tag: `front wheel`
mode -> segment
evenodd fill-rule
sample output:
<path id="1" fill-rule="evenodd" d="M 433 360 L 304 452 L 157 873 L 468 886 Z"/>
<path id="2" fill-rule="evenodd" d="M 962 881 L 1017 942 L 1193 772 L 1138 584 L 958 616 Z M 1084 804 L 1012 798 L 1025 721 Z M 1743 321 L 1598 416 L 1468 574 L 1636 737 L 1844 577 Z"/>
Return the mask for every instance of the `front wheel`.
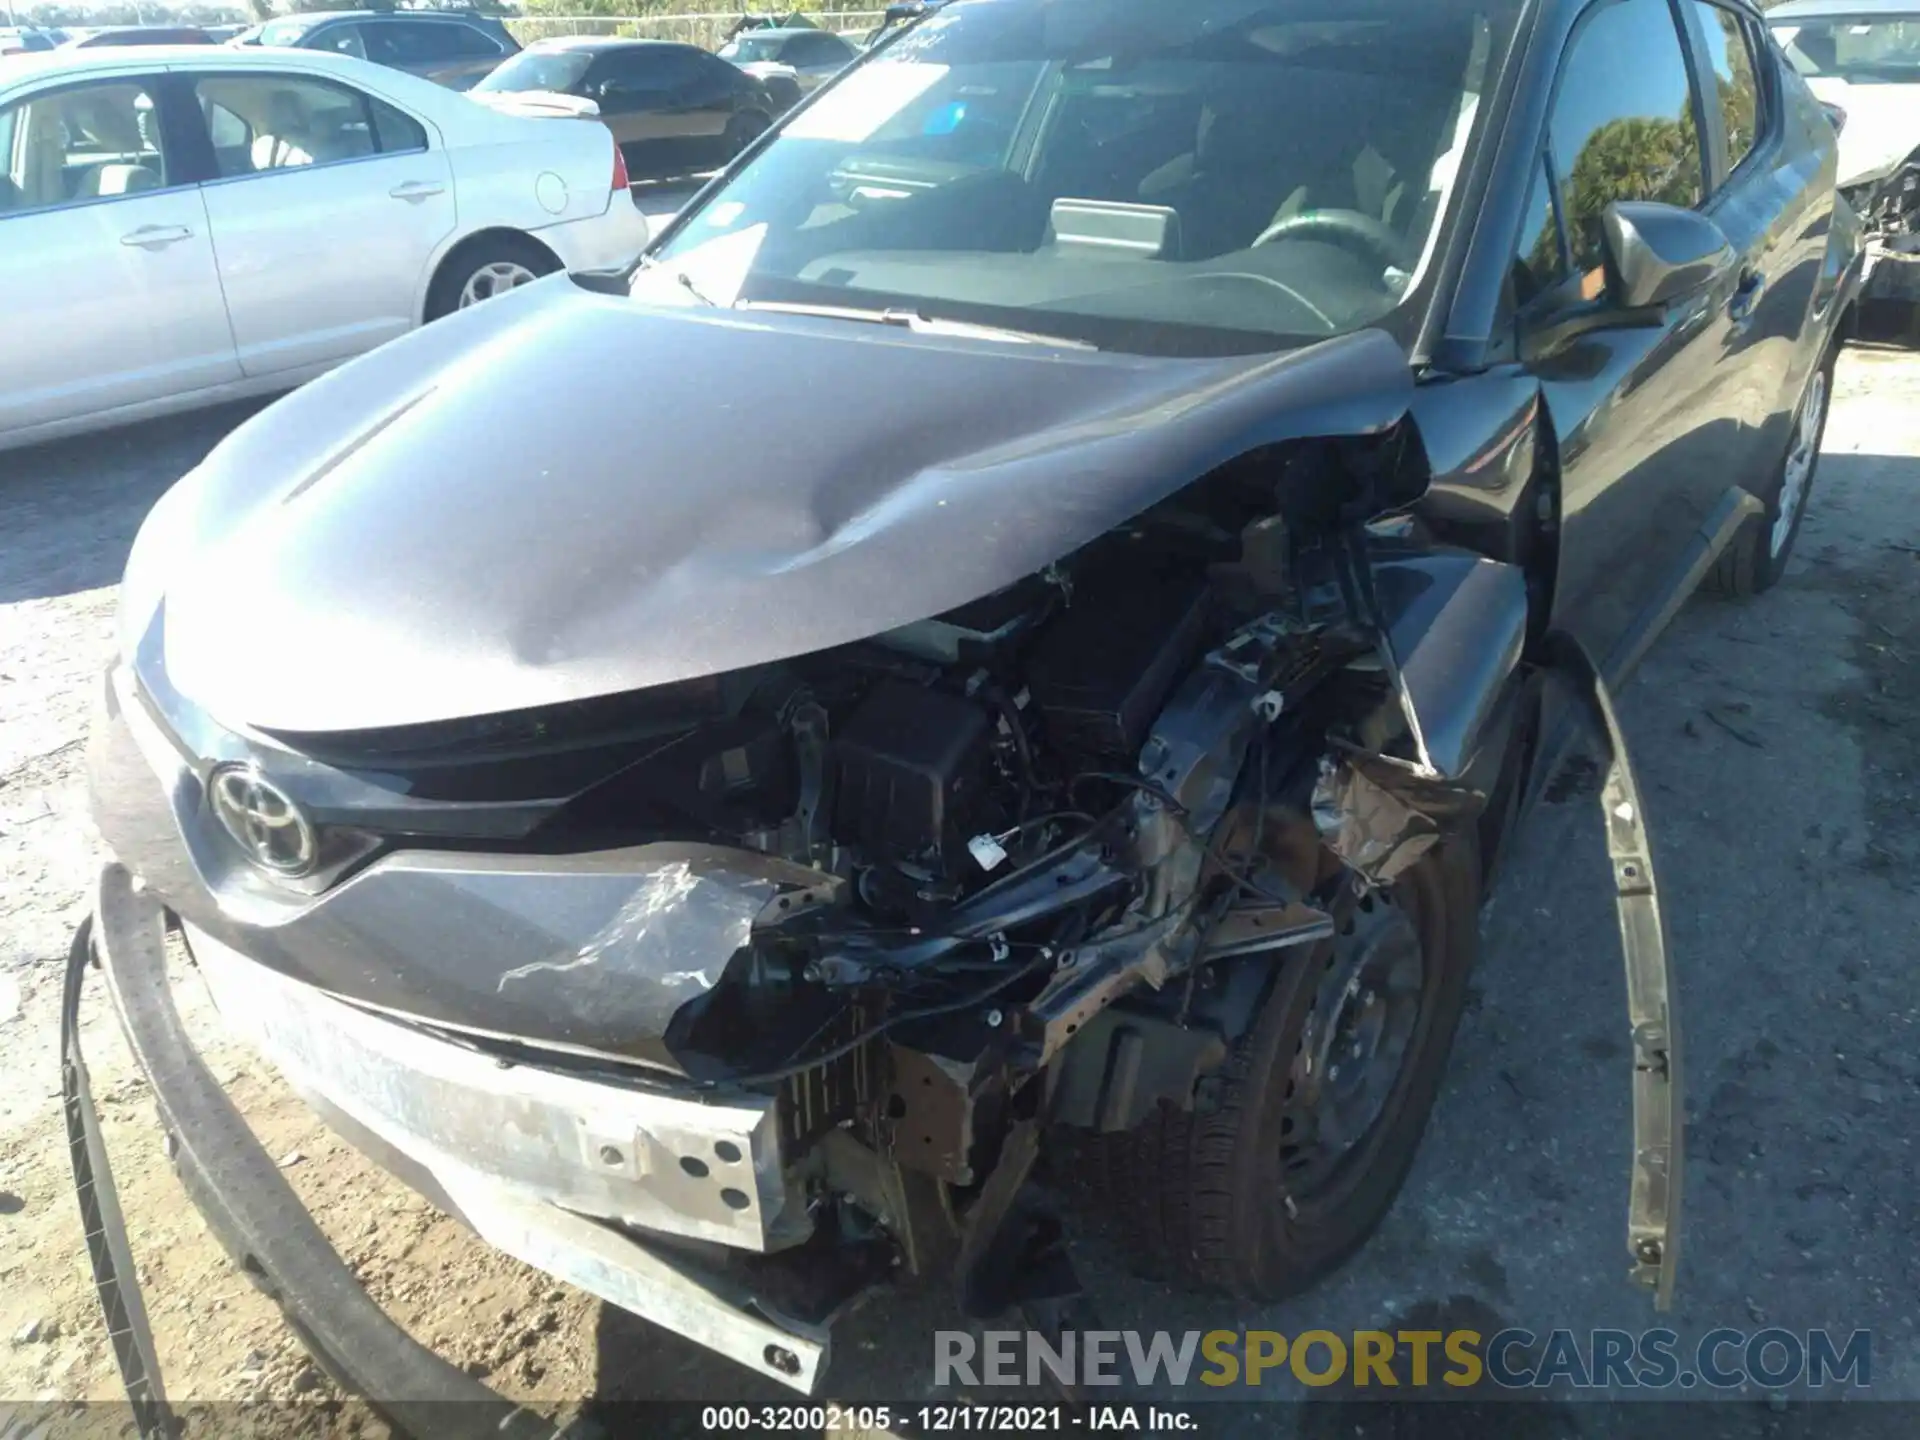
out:
<path id="1" fill-rule="evenodd" d="M 1335 911 L 1341 931 L 1332 941 L 1279 961 L 1281 971 L 1253 1026 L 1227 1060 L 1216 1102 L 1203 1114 L 1166 1108 L 1140 1129 L 1107 1140 L 1108 1188 L 1121 1205 L 1133 1253 L 1151 1275 L 1262 1301 L 1296 1293 L 1320 1281 L 1360 1247 L 1384 1218 L 1408 1173 L 1441 1083 L 1478 947 L 1479 858 L 1471 835 L 1458 835 L 1417 863 L 1389 890 L 1348 893 Z"/>
<path id="2" fill-rule="evenodd" d="M 753 112 L 744 112 L 734 116 L 727 126 L 723 140 L 723 148 L 726 161 L 730 162 L 741 154 L 769 127 L 770 121 L 765 117 Z"/>

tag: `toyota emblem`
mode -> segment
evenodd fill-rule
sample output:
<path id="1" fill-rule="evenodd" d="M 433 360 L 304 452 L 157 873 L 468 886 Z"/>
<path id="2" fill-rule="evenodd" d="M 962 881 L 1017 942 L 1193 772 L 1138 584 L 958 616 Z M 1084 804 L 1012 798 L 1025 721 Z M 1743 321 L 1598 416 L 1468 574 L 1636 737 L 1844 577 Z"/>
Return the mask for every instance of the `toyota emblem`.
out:
<path id="1" fill-rule="evenodd" d="M 290 876 L 303 875 L 313 868 L 318 854 L 317 836 L 308 818 L 289 796 L 250 765 L 224 766 L 213 773 L 208 787 L 212 808 L 226 831 L 255 865 L 275 873 Z"/>

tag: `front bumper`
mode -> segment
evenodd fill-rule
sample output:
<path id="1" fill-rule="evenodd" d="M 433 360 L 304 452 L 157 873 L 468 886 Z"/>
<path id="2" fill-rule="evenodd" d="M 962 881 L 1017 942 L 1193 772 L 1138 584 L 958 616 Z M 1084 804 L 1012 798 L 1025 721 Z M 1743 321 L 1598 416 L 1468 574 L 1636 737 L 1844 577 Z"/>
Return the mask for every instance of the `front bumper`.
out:
<path id="1" fill-rule="evenodd" d="M 324 993 L 437 1028 L 628 1065 L 637 1060 L 670 1075 L 677 1067 L 664 1039 L 674 1015 L 715 986 L 761 915 L 789 889 L 820 877 L 781 860 L 704 846 L 660 845 L 561 855 L 435 848 L 430 837 L 380 856 L 316 895 L 291 890 L 248 866 L 213 818 L 204 794 L 213 762 L 252 758 L 210 727 L 186 742 L 164 725 L 127 665 L 104 677 L 87 761 L 94 818 L 115 856 L 181 918 L 254 961 Z M 285 778 L 308 804 L 353 810 L 391 797 L 344 792 L 353 778 L 306 763 Z"/>
<path id="2" fill-rule="evenodd" d="M 416 1028 L 362 1010 L 272 972 L 188 924 L 187 943 L 223 1016 L 322 1114 L 376 1159 L 455 1212 L 472 1219 L 495 1211 L 505 1199 L 552 1207 L 664 1234 L 757 1252 L 782 1247 L 781 1221 L 802 1208 L 785 1195 L 778 1110 L 770 1095 L 710 1103 L 498 1060 Z"/>
<path id="3" fill-rule="evenodd" d="M 677 1215 L 733 1237 L 765 1210 L 763 1120 L 752 1105 L 705 1106 L 526 1067 L 503 1069 L 492 1059 L 336 1001 L 188 933 L 216 1002 L 340 1131 L 498 1248 L 518 1259 L 809 1394 L 829 1355 L 826 1331 L 773 1318 L 746 1289 L 564 1203 L 569 1200 L 640 1209 L 671 1223 Z M 498 1398 L 405 1336 L 366 1296 L 196 1053 L 172 1002 L 163 955 L 165 911 L 121 866 L 102 871 L 94 913 L 94 947 L 134 1053 L 151 1083 L 177 1166 L 193 1199 L 238 1265 L 264 1283 L 326 1368 L 381 1405 Z M 402 1421 L 414 1433 L 438 1433 L 440 1427 Z"/>

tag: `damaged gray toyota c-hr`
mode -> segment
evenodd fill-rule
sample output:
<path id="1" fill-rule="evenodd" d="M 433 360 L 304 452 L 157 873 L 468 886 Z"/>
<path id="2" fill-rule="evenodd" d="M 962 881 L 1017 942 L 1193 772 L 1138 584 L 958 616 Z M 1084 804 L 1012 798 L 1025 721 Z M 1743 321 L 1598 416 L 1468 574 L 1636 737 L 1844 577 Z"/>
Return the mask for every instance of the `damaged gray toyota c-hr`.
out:
<path id="1" fill-rule="evenodd" d="M 245 423 L 157 506 L 134 547 L 92 760 L 96 815 L 116 855 L 75 956 L 100 958 L 199 1204 L 332 1364 L 380 1402 L 456 1389 L 351 1284 L 186 1042 L 167 994 L 161 935 L 170 919 L 224 1011 L 344 1133 L 500 1248 L 797 1387 L 816 1384 L 834 1316 L 880 1282 L 952 1278 L 965 1309 L 1059 1325 L 1075 1292 L 1058 1224 L 1028 1184 L 1044 1144 L 1095 1151 L 1140 1260 L 1175 1280 L 1266 1298 L 1313 1284 L 1372 1232 L 1410 1168 L 1461 1010 L 1489 878 L 1582 721 L 1610 757 L 1598 779 L 1626 953 L 1636 1118 L 1628 1245 L 1638 1278 L 1669 1293 L 1680 1160 L 1677 1058 L 1646 828 L 1607 693 L 1701 582 L 1742 594 L 1774 583 L 1799 526 L 1858 271 L 1858 224 L 1834 195 L 1832 130 L 1746 6 L 1693 0 L 959 0 L 906 27 L 790 117 L 668 227 L 622 297 L 552 278 L 384 347 Z M 77 1164 L 130 1381 L 158 1394 L 71 1043 Z"/>

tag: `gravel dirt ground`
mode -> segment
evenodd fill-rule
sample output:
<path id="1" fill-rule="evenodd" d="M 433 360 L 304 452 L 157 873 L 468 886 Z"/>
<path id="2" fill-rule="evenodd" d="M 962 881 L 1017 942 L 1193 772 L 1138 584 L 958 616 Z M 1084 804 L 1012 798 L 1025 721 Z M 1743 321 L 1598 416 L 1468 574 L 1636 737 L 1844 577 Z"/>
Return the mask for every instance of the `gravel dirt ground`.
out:
<path id="1" fill-rule="evenodd" d="M 1914 979 L 1920 836 L 1920 358 L 1855 350 L 1847 354 L 1811 512 L 1787 581 L 1758 602 L 1693 602 L 1622 698 L 1652 824 L 1685 1030 L 1691 1161 L 1677 1329 L 1687 1341 L 1716 1326 L 1873 1331 L 1873 1395 L 1920 1401 L 1920 988 Z M 1445 1091 L 1412 1179 L 1380 1235 L 1332 1282 L 1295 1302 L 1263 1309 L 1180 1295 L 1132 1279 L 1097 1229 L 1086 1236 L 1084 1267 L 1108 1325 L 1174 1329 L 1406 1327 L 1647 1328 L 1655 1317 L 1622 1277 L 1630 1067 L 1617 940 L 1594 808 L 1586 800 L 1542 809 L 1485 919 L 1487 947 Z M 247 412 L 230 409 L 0 457 L 0 1399 L 116 1398 L 119 1390 L 86 1270 L 57 1106 L 56 1019 L 62 961 L 96 857 L 78 774 L 92 682 L 108 655 L 116 575 L 149 504 Z M 410 1330 L 509 1395 L 556 1405 L 645 1396 L 780 1401 L 786 1392 L 491 1252 L 331 1136 L 267 1068 L 227 1040 L 196 982 L 181 976 L 182 1006 L 242 1108 L 371 1292 Z M 209 1237 L 162 1157 L 151 1107 L 95 986 L 86 1015 L 95 1081 L 170 1390 L 177 1399 L 311 1401 L 313 1429 L 345 1428 L 330 1384 Z M 929 1293 L 871 1304 L 840 1329 L 828 1390 L 844 1400 L 917 1398 L 932 1386 L 932 1330 L 958 1324 L 944 1296 Z M 1281 1427 L 1306 1435 L 1355 1434 L 1345 1406 L 1303 1405 Z M 1536 1405 L 1540 1435 L 1614 1433 L 1598 1419 Z M 1729 1407 L 1764 1434 L 1775 1409 Z"/>

